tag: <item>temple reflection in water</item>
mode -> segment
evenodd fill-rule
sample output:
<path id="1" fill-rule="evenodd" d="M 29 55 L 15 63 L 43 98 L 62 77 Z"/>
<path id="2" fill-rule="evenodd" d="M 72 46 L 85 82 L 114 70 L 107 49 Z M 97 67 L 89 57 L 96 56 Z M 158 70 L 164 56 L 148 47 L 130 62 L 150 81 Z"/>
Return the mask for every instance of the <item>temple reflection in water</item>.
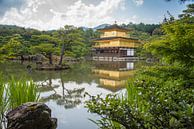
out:
<path id="1" fill-rule="evenodd" d="M 95 62 L 95 66 L 92 70 L 93 74 L 99 77 L 99 82 L 101 87 L 105 88 L 114 92 L 118 91 L 126 87 L 126 84 L 128 79 L 133 77 L 135 68 L 134 62 L 106 62 L 102 61 L 104 62 Z"/>

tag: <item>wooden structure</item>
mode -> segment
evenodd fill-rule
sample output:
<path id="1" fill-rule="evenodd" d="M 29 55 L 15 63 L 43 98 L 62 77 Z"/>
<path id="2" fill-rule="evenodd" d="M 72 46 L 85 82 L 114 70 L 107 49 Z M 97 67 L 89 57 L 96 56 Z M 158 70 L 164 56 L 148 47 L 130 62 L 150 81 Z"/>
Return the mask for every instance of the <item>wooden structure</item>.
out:
<path id="1" fill-rule="evenodd" d="M 140 47 L 140 43 L 138 39 L 133 38 L 132 39 L 128 33 L 130 30 L 127 29 L 119 26 L 116 24 L 97 30 L 100 31 L 102 33 L 100 37 L 100 38 L 93 40 L 95 43 L 95 45 L 93 45 L 93 60 L 97 60 L 112 61 L 125 61 L 129 59 L 135 59 L 135 50 L 139 45 Z"/>

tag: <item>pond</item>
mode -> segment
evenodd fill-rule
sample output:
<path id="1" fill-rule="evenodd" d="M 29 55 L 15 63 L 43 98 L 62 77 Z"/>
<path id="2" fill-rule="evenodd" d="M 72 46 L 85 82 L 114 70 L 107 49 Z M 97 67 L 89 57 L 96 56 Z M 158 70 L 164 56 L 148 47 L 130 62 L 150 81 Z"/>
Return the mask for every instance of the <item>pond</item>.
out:
<path id="1" fill-rule="evenodd" d="M 95 120 L 99 118 L 97 115 L 89 113 L 84 106 L 84 102 L 89 99 L 84 93 L 88 93 L 91 95 L 95 95 L 100 94 L 104 96 L 111 93 L 113 94 L 117 93 L 122 95 L 125 91 L 125 88 L 128 78 L 132 78 L 136 69 L 140 68 L 144 62 L 85 62 L 73 64 L 71 69 L 63 71 L 35 71 L 37 70 L 28 71 L 26 67 L 30 65 L 34 66 L 34 63 L 30 62 L 5 62 L 0 64 L 0 70 L 6 77 L 8 80 L 12 77 L 19 79 L 23 77 L 30 78 L 36 82 L 39 86 L 40 96 L 40 100 L 48 105 L 52 110 L 52 116 L 58 118 L 58 125 L 57 129 L 97 129 L 97 126 L 92 122 L 89 119 Z"/>

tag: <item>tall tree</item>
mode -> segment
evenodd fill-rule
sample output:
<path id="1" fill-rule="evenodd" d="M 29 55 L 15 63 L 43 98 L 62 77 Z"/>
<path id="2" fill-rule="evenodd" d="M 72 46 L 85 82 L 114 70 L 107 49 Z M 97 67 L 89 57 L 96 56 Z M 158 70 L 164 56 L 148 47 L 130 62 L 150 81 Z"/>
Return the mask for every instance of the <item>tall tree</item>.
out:
<path id="1" fill-rule="evenodd" d="M 189 17 L 194 16 L 194 4 L 189 4 L 188 6 L 187 4 L 187 9 L 185 10 L 183 10 L 183 14 L 179 15 L 180 18 L 187 17 Z"/>
<path id="2" fill-rule="evenodd" d="M 33 46 L 31 49 L 32 53 L 38 53 L 42 54 L 49 59 L 49 64 L 51 64 L 52 66 L 53 62 L 53 58 L 52 60 L 53 53 L 57 53 L 57 49 L 52 45 L 54 44 L 45 43 L 47 44 L 43 43 L 36 46 Z"/>
<path id="3" fill-rule="evenodd" d="M 61 40 L 61 46 L 60 44 L 61 48 L 60 57 L 59 65 L 62 65 L 63 61 L 63 58 L 66 50 L 66 52 L 70 52 L 74 54 L 76 55 L 74 55 L 75 57 L 79 56 L 75 54 L 78 54 L 80 52 L 81 55 L 81 51 L 82 53 L 84 49 L 83 45 L 84 47 L 83 31 L 82 31 L 79 29 L 73 26 L 65 26 L 65 27 L 60 29 L 57 34 L 57 35 Z M 77 52 L 78 50 L 79 52 Z M 76 53 L 73 53 L 74 52 Z"/>
<path id="4" fill-rule="evenodd" d="M 49 59 L 49 63 L 52 64 L 53 64 L 52 58 L 53 54 L 57 54 L 58 52 L 58 44 L 59 40 L 58 39 L 53 37 L 54 36 L 46 35 L 41 35 L 37 36 L 33 36 L 36 37 L 36 41 L 39 42 L 38 45 L 32 46 L 31 49 L 32 53 L 37 54 L 35 53 L 40 53 L 47 57 Z"/>

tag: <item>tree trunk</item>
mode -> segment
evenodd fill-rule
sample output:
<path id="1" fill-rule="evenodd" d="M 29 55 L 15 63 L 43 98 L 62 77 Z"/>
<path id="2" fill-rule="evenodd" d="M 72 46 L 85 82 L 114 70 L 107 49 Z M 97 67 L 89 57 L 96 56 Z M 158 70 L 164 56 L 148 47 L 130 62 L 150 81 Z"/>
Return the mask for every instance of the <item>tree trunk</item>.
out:
<path id="1" fill-rule="evenodd" d="M 65 49 L 65 45 L 64 42 L 61 49 L 60 62 L 59 60 L 59 65 L 62 65 L 63 61 L 63 58 Z"/>
<path id="2" fill-rule="evenodd" d="M 22 61 L 24 60 L 24 56 L 22 55 L 20 56 Z"/>
<path id="3" fill-rule="evenodd" d="M 52 80 L 49 76 L 49 86 L 52 87 Z"/>
<path id="4" fill-rule="evenodd" d="M 49 56 L 49 62 L 52 66 L 53 63 L 52 58 L 52 53 L 50 53 Z"/>
<path id="5" fill-rule="evenodd" d="M 62 80 L 62 76 L 60 72 L 60 76 L 62 88 L 63 99 L 65 96 L 65 90 L 64 81 Z"/>

